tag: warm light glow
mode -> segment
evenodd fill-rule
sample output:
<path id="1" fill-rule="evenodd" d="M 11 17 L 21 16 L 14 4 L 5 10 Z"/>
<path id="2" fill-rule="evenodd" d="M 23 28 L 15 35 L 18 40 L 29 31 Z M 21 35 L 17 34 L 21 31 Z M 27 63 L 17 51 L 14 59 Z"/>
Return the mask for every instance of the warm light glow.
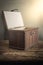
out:
<path id="1" fill-rule="evenodd" d="M 41 18 L 43 19 L 43 0 L 36 0 L 31 4 L 29 12 L 29 26 L 35 26 L 33 27 L 37 26 L 36 27 L 40 25 L 40 22 L 38 22 L 42 19 Z"/>
<path id="2" fill-rule="evenodd" d="M 30 16 L 33 20 L 33 17 L 35 19 L 39 18 L 40 14 L 42 14 L 43 12 L 43 0 L 36 0 L 32 5 L 30 8 Z"/>

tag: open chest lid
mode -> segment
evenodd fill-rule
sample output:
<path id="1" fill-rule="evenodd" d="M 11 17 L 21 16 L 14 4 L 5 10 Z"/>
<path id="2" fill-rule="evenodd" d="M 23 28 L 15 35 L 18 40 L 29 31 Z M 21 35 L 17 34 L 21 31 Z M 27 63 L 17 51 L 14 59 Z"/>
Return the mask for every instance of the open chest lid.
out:
<path id="1" fill-rule="evenodd" d="M 4 16 L 6 24 L 7 24 L 7 28 L 10 29 L 16 29 L 21 28 L 21 29 L 25 27 L 24 26 L 24 25 L 22 17 L 21 12 L 17 12 L 13 11 L 14 12 L 8 11 L 3 11 Z M 19 29 L 19 30 L 20 30 L 20 29 Z"/>

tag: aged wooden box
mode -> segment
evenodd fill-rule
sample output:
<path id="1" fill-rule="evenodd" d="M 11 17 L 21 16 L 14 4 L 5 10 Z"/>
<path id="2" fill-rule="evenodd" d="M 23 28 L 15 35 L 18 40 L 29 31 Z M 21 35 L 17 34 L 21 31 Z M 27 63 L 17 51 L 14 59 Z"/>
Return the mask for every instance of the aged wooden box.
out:
<path id="1" fill-rule="evenodd" d="M 24 25 L 22 17 L 20 12 L 13 12 L 9 11 L 5 11 L 1 13 L 3 13 L 3 18 L 4 22 L 2 23 L 4 23 L 5 31 L 5 39 L 9 40 L 9 47 L 11 48 L 18 49 L 22 49 L 27 50 L 38 42 L 38 28 L 26 28 Z"/>

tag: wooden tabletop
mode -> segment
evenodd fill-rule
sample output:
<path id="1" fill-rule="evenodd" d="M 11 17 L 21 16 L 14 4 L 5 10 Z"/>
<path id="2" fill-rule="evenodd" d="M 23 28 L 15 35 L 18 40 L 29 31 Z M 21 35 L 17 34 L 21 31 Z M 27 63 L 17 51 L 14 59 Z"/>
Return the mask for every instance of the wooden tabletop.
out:
<path id="1" fill-rule="evenodd" d="M 18 61 L 19 59 L 19 61 L 32 60 L 43 60 L 43 42 L 39 42 L 41 43 L 37 44 L 28 50 L 29 51 L 21 50 L 11 49 L 8 47 L 3 47 L 3 49 L 0 49 L 0 52 L 3 52 L 1 53 L 0 54 L 0 61 L 4 60 L 2 61 L 10 61 L 10 60 L 14 61 Z"/>

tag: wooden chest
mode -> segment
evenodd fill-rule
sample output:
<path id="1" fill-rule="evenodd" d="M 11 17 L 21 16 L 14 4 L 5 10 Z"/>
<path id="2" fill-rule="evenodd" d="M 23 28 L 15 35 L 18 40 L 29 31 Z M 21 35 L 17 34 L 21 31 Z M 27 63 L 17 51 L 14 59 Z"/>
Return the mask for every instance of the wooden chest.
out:
<path id="1" fill-rule="evenodd" d="M 11 30 L 7 31 L 10 33 L 8 33 L 9 45 L 10 48 L 19 49 L 24 50 L 22 49 L 27 50 L 31 47 L 37 43 L 38 43 L 38 28 L 27 28 L 29 29 L 19 30 Z"/>

